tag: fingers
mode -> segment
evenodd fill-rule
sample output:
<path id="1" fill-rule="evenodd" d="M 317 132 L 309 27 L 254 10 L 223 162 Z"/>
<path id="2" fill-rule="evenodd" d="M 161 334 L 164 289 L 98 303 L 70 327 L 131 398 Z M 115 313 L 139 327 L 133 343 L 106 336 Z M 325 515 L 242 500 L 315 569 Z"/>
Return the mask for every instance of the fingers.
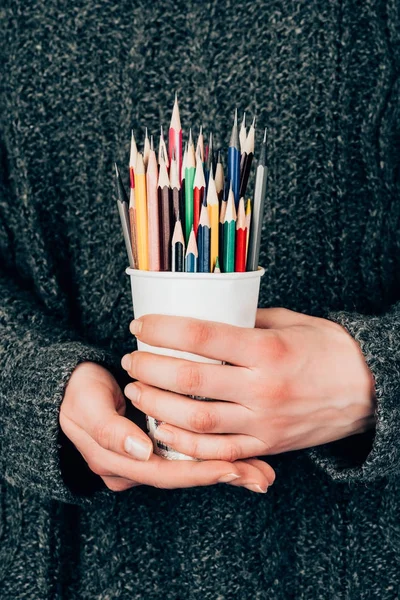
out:
<path id="1" fill-rule="evenodd" d="M 276 476 L 274 471 L 270 465 L 264 461 L 256 458 L 251 458 L 240 462 L 249 465 L 263 473 L 268 484 L 266 485 L 270 486 L 274 483 Z M 258 483 L 254 486 L 250 481 L 247 485 L 243 486 L 252 491 L 257 492 L 261 492 L 257 488 Z M 229 485 L 236 486 L 241 486 L 238 483 L 240 479 L 228 483 Z M 261 490 L 263 492 L 268 490 L 265 488 Z"/>
<path id="2" fill-rule="evenodd" d="M 121 492 L 138 486 L 141 484 L 116 476 L 110 477 L 102 477 L 103 480 L 108 489 L 115 492 Z"/>
<path id="3" fill-rule="evenodd" d="M 187 397 L 149 386 L 140 382 L 127 384 L 125 394 L 134 404 L 138 408 L 146 414 L 160 421 L 164 421 L 184 429 L 200 433 L 241 433 L 248 423 L 251 414 L 250 410 L 239 404 L 225 402 L 193 400 Z"/>
<path id="4" fill-rule="evenodd" d="M 234 462 L 238 460 L 263 455 L 266 450 L 265 443 L 250 435 L 236 435 L 228 434 L 224 435 L 206 434 L 200 434 L 173 426 L 168 422 L 155 429 L 155 434 L 156 438 L 174 449 L 187 455 L 196 458 L 205 460 L 216 459 L 230 462 Z"/>
<path id="5" fill-rule="evenodd" d="M 165 489 L 170 489 L 212 485 L 218 483 L 228 483 L 234 481 L 241 481 L 243 485 L 255 485 L 254 491 L 259 492 L 267 486 L 270 478 L 261 461 L 251 464 L 246 461 L 238 461 L 234 463 L 213 460 L 204 462 L 190 461 L 170 461 L 153 454 L 147 462 L 139 461 L 115 453 L 105 449 L 97 444 L 88 434 L 71 421 L 68 425 L 68 436 L 80 452 L 88 464 L 89 468 L 103 479 L 108 487 L 114 491 L 121 491 L 133 486 L 142 484 Z M 116 478 L 122 479 L 117 483 Z"/>
<path id="6" fill-rule="evenodd" d="M 209 358 L 227 362 L 233 364 L 247 366 L 254 339 L 257 334 L 253 329 L 248 329 L 225 324 L 191 318 L 155 315 L 147 315 L 131 323 L 130 331 L 141 341 L 152 346 L 168 348 L 194 353 Z"/>
<path id="7" fill-rule="evenodd" d="M 283 308 L 270 308 L 266 309 L 258 309 L 257 312 L 255 328 L 264 328 L 279 329 L 291 326 L 304 324 L 310 322 L 311 317 L 307 315 Z"/>
<path id="8" fill-rule="evenodd" d="M 247 368 L 202 363 L 137 351 L 125 356 L 122 364 L 132 378 L 153 386 L 185 395 L 202 396 L 208 398 L 238 402 L 238 391 L 245 389 L 246 383 L 251 374 Z"/>

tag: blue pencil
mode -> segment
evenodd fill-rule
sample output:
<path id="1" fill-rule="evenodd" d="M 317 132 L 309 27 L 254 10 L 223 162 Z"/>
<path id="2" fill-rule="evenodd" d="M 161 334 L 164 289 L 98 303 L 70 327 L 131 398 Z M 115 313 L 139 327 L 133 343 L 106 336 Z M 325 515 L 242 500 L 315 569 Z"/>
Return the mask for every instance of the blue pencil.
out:
<path id="1" fill-rule="evenodd" d="M 240 146 L 237 119 L 237 109 L 235 112 L 234 123 L 229 144 L 228 153 L 228 187 L 232 187 L 233 195 L 234 193 L 235 207 L 237 208 L 239 203 L 240 197 Z"/>
<path id="2" fill-rule="evenodd" d="M 191 232 L 189 238 L 185 259 L 185 271 L 191 273 L 197 273 L 198 257 L 198 250 L 195 236 L 193 226 L 192 227 Z"/>
<path id="3" fill-rule="evenodd" d="M 209 273 L 210 271 L 210 267 L 211 257 L 210 252 L 211 236 L 211 232 L 208 208 L 206 204 L 203 201 L 200 217 L 197 235 L 198 247 L 198 272 Z"/>

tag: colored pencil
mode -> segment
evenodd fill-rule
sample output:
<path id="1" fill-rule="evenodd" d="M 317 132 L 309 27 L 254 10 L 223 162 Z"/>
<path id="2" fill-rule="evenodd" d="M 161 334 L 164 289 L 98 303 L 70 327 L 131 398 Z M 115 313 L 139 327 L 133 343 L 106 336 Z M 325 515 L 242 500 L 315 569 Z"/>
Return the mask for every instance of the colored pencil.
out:
<path id="1" fill-rule="evenodd" d="M 244 201 L 242 196 L 239 203 L 237 219 L 236 226 L 236 237 L 235 260 L 235 272 L 246 272 L 246 242 L 247 236 L 246 217 Z"/>
<path id="2" fill-rule="evenodd" d="M 183 233 L 181 220 L 179 218 L 175 224 L 173 236 L 172 241 L 172 272 L 184 272 L 185 243 Z"/>
<path id="3" fill-rule="evenodd" d="M 247 135 L 246 124 L 246 113 L 244 112 L 242 121 L 239 133 L 240 151 L 241 155 L 243 153 L 244 149 L 244 147 Z"/>
<path id="4" fill-rule="evenodd" d="M 188 241 L 193 224 L 194 217 L 193 194 L 193 189 L 196 167 L 196 160 L 194 146 L 190 130 L 188 147 L 185 166 L 185 225 L 186 241 Z"/>
<path id="5" fill-rule="evenodd" d="M 172 200 L 174 220 L 183 220 L 184 216 L 183 208 L 182 203 L 181 187 L 179 181 L 179 177 L 177 163 L 174 154 L 171 160 L 170 171 L 170 184 L 172 192 Z"/>
<path id="6" fill-rule="evenodd" d="M 131 134 L 131 140 L 130 153 L 129 168 L 134 170 L 136 165 L 137 157 L 138 152 L 136 142 L 133 131 L 132 129 Z M 131 183 L 131 189 L 132 187 L 132 181 Z M 133 183 L 133 188 L 135 187 Z"/>
<path id="7" fill-rule="evenodd" d="M 213 272 L 219 252 L 219 206 L 218 197 L 214 180 L 212 166 L 211 167 L 207 195 L 207 202 L 211 231 L 210 271 Z"/>
<path id="8" fill-rule="evenodd" d="M 198 250 L 198 272 L 209 273 L 210 271 L 210 252 L 211 232 L 208 209 L 206 204 L 202 203 L 201 212 L 197 236 Z"/>
<path id="9" fill-rule="evenodd" d="M 132 250 L 129 224 L 128 201 L 127 195 L 123 185 L 117 164 L 115 162 L 117 199 L 117 206 L 120 218 L 129 264 L 131 268 L 136 268 Z"/>
<path id="10" fill-rule="evenodd" d="M 146 176 L 147 202 L 148 222 L 148 261 L 150 271 L 160 271 L 160 232 L 159 221 L 158 190 L 157 186 L 158 178 L 158 170 L 156 154 L 152 146 L 149 153 L 148 166 Z"/>
<path id="11" fill-rule="evenodd" d="M 137 241 L 136 209 L 135 186 L 135 168 L 137 157 L 137 148 L 135 138 L 132 130 L 131 135 L 131 143 L 129 167 L 130 183 L 129 213 L 129 222 L 130 228 L 131 244 L 134 262 L 136 269 L 138 264 Z"/>
<path id="12" fill-rule="evenodd" d="M 221 202 L 223 198 L 224 188 L 224 173 L 221 156 L 221 152 L 219 150 L 218 152 L 217 161 L 215 173 L 215 181 L 216 189 L 219 201 L 220 202 Z"/>
<path id="13" fill-rule="evenodd" d="M 143 152 L 143 160 L 145 168 L 146 171 L 147 169 L 148 164 L 150 149 L 150 143 L 148 135 L 148 130 L 146 126 L 145 131 L 144 149 Z"/>
<path id="14" fill-rule="evenodd" d="M 235 112 L 234 122 L 231 134 L 228 151 L 228 183 L 229 187 L 232 187 L 236 210 L 239 202 L 240 176 L 240 155 L 237 119 L 237 109 Z"/>
<path id="15" fill-rule="evenodd" d="M 236 213 L 233 190 L 230 187 L 223 225 L 223 231 L 224 253 L 223 268 L 224 272 L 235 272 L 235 249 L 236 227 Z"/>
<path id="16" fill-rule="evenodd" d="M 197 236 L 197 230 L 199 223 L 201 207 L 202 205 L 205 192 L 205 180 L 203 167 L 203 163 L 201 159 L 201 155 L 198 153 L 196 155 L 196 169 L 195 176 L 193 184 L 193 223 L 195 235 Z"/>
<path id="17" fill-rule="evenodd" d="M 185 260 L 185 271 L 195 273 L 197 272 L 198 254 L 198 250 L 197 246 L 196 239 L 193 228 L 192 228 L 190 233 L 189 240 L 186 251 Z"/>
<path id="18" fill-rule="evenodd" d="M 167 150 L 163 133 L 163 128 L 161 125 L 160 130 L 159 150 L 158 153 L 158 164 L 161 164 L 161 159 L 164 158 L 164 161 L 166 165 L 167 169 L 169 169 L 170 163 L 168 156 Z"/>
<path id="19" fill-rule="evenodd" d="M 217 257 L 213 273 L 214 272 L 216 274 L 222 273 L 221 272 L 219 261 L 219 258 Z"/>
<path id="20" fill-rule="evenodd" d="M 252 212 L 252 224 L 250 231 L 247 264 L 247 270 L 252 271 L 257 270 L 258 266 L 261 238 L 264 208 L 267 188 L 267 177 L 268 173 L 267 162 L 267 130 L 265 129 L 262 146 L 256 172 Z"/>
<path id="21" fill-rule="evenodd" d="M 176 93 L 169 130 L 168 146 L 169 158 L 170 164 L 174 154 L 177 164 L 179 179 L 179 183 L 182 184 L 183 173 L 182 164 L 182 131 L 180 117 L 177 95 Z"/>
<path id="22" fill-rule="evenodd" d="M 171 269 L 171 247 L 172 227 L 171 220 L 172 216 L 171 203 L 171 196 L 170 183 L 168 175 L 167 166 L 164 159 L 164 152 L 163 150 L 159 169 L 158 184 L 159 218 L 160 226 L 160 270 L 167 271 Z"/>
<path id="23" fill-rule="evenodd" d="M 254 118 L 249 130 L 247 137 L 245 142 L 243 151 L 241 155 L 240 174 L 240 197 L 244 197 L 246 192 L 248 182 L 253 158 L 254 154 L 255 136 L 255 118 Z"/>
<path id="24" fill-rule="evenodd" d="M 206 185 L 206 193 L 207 193 L 209 177 L 211 169 L 215 173 L 214 157 L 213 142 L 213 135 L 211 131 L 209 138 L 209 142 L 206 149 L 206 153 L 205 172 L 204 170 Z"/>
<path id="25" fill-rule="evenodd" d="M 137 236 L 138 266 L 139 270 L 148 270 L 148 228 L 147 207 L 146 178 L 143 154 L 138 153 L 136 164 L 135 177 L 135 190 L 136 212 Z"/>
<path id="26" fill-rule="evenodd" d="M 203 129 L 201 125 L 200 128 L 197 144 L 196 147 L 196 155 L 199 154 L 201 158 L 202 163 L 204 164 L 205 160 L 204 155 L 204 140 Z"/>
<path id="27" fill-rule="evenodd" d="M 246 265 L 247 263 L 248 249 L 250 233 L 251 223 L 252 211 L 251 200 L 249 197 L 247 202 L 246 209 L 246 226 L 247 230 L 246 241 Z"/>
<path id="28" fill-rule="evenodd" d="M 224 259 L 223 261 L 224 253 L 224 224 L 227 202 L 223 199 L 220 206 L 219 225 L 219 260 L 221 269 L 224 270 Z"/>

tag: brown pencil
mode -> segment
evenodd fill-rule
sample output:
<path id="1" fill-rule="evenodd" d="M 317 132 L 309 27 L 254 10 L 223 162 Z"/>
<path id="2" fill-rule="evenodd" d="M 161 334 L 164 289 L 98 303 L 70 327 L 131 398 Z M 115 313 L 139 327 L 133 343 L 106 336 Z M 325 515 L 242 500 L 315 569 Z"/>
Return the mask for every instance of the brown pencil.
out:
<path id="1" fill-rule="evenodd" d="M 171 238 L 172 234 L 171 227 L 171 214 L 170 185 L 166 163 L 164 159 L 164 152 L 162 152 L 158 182 L 159 217 L 160 225 L 160 271 L 167 271 L 171 269 Z"/>

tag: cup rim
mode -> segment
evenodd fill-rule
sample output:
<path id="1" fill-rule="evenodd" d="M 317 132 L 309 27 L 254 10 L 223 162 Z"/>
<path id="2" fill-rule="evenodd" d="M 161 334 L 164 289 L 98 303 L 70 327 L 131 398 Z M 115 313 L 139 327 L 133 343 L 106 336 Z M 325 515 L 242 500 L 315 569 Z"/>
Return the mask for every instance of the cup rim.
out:
<path id="1" fill-rule="evenodd" d="M 158 279 L 193 279 L 197 280 L 202 279 L 220 280 L 235 279 L 242 279 L 262 277 L 266 270 L 262 267 L 260 265 L 256 271 L 225 273 L 194 273 L 163 271 L 149 271 L 134 269 L 130 267 L 126 268 L 125 272 L 132 277 L 140 277 Z"/>

